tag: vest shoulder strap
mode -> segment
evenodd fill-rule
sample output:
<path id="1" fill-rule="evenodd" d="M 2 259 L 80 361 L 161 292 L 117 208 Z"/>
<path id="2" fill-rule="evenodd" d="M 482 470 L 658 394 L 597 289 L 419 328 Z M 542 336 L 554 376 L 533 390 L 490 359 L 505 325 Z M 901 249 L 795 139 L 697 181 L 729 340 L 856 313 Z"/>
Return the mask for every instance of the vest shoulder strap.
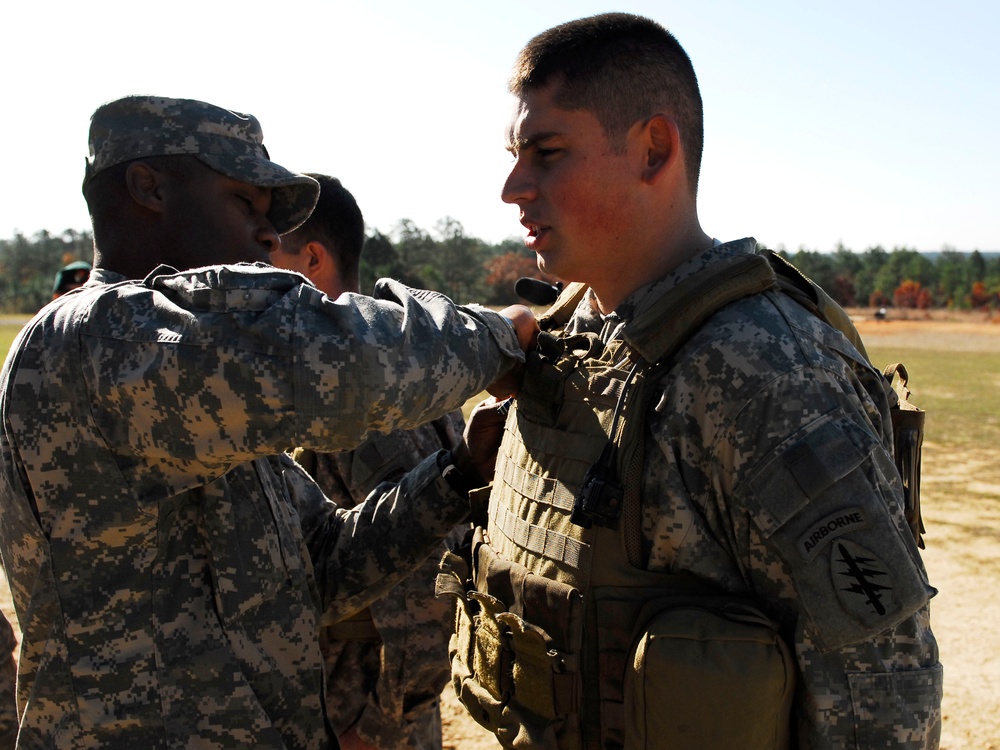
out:
<path id="1" fill-rule="evenodd" d="M 786 294 L 808 310 L 842 332 L 855 348 L 870 362 L 870 360 L 859 333 L 845 310 L 830 297 L 825 291 L 785 258 L 770 250 L 760 250 L 775 272 L 779 287 Z"/>
<path id="2" fill-rule="evenodd" d="M 565 286 L 551 306 L 539 315 L 539 323 L 542 330 L 562 329 L 569 321 L 588 288 L 586 284 L 579 282 L 574 282 Z"/>
<path id="3" fill-rule="evenodd" d="M 734 256 L 713 264 L 702 272 L 688 277 L 645 312 L 629 323 L 623 331 L 623 337 L 648 362 L 655 363 L 672 355 L 719 309 L 742 298 L 777 287 L 777 277 L 768 260 L 757 253 Z"/>

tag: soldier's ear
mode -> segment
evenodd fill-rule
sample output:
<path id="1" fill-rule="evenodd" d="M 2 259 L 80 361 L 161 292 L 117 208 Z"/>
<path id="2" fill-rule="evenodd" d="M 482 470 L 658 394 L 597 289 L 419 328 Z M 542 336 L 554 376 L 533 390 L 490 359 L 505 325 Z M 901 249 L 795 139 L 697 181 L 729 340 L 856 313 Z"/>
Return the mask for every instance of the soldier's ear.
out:
<path id="1" fill-rule="evenodd" d="M 163 190 L 164 174 L 145 162 L 135 161 L 128 165 L 125 174 L 126 187 L 132 199 L 139 205 L 157 213 L 162 213 L 164 209 Z"/>
<path id="2" fill-rule="evenodd" d="M 307 276 L 313 280 L 314 284 L 330 296 L 334 298 L 346 291 L 354 291 L 345 282 L 341 275 L 341 268 L 338 258 L 321 241 L 311 241 L 304 246 L 300 252 L 303 256 L 308 268 Z"/>
<path id="3" fill-rule="evenodd" d="M 299 253 L 305 253 L 304 258 L 311 275 L 317 271 L 323 269 L 325 265 L 332 261 L 324 245 L 318 241 L 313 240 L 305 244 Z"/>
<path id="4" fill-rule="evenodd" d="M 644 149 L 643 180 L 651 185 L 657 182 L 680 162 L 680 135 L 676 120 L 664 114 L 656 114 L 647 120 L 644 126 L 642 134 Z"/>

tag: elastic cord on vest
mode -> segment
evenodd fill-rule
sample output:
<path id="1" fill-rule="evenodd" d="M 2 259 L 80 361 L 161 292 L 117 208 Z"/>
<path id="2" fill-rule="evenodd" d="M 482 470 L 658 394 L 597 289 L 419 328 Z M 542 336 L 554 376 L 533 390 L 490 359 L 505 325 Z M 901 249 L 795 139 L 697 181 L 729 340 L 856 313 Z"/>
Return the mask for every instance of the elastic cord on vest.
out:
<path id="1" fill-rule="evenodd" d="M 615 472 L 617 446 L 615 442 L 618 424 L 630 386 L 643 361 L 639 359 L 630 370 L 616 404 L 609 433 L 610 437 L 597 461 L 590 468 L 576 497 L 570 521 L 575 524 L 588 529 L 595 523 L 601 526 L 610 527 L 616 526 L 621 513 L 625 490 Z"/>

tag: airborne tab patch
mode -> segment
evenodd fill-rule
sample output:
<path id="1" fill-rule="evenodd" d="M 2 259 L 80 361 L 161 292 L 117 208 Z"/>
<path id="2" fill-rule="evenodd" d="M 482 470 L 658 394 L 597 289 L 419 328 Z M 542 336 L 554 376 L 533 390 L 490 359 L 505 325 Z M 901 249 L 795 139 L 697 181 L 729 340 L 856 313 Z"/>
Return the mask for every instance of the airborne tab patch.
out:
<path id="1" fill-rule="evenodd" d="M 856 507 L 834 513 L 814 524 L 799 538 L 798 545 L 800 552 L 807 561 L 811 559 L 831 540 L 844 534 L 860 529 L 868 528 L 870 523 L 863 509 Z"/>

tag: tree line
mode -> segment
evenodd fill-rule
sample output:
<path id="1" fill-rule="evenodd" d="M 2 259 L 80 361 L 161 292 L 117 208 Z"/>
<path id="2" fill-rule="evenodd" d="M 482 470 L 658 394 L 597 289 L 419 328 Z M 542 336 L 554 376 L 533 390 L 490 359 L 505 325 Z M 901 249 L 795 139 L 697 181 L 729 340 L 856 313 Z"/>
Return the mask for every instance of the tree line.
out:
<path id="1" fill-rule="evenodd" d="M 932 254 L 899 246 L 888 251 L 878 245 L 857 253 L 841 245 L 827 253 L 804 249 L 792 253 L 779 249 L 783 255 L 845 307 L 874 307 L 980 309 L 1000 309 L 1000 254 L 967 253 L 947 248 Z M 556 280 L 537 270 L 534 256 L 517 237 L 493 245 L 468 235 L 459 221 L 446 216 L 430 232 L 403 218 L 387 233 L 369 228 L 360 267 L 361 289 L 370 292 L 377 278 L 393 277 L 415 287 L 437 290 L 457 301 L 504 305 L 517 301 L 513 288 L 518 277 L 530 276 L 552 282 Z M 54 276 L 61 267 L 76 260 L 92 261 L 92 237 L 89 231 L 64 230 L 60 235 L 42 231 L 28 237 L 17 233 L 12 239 L 0 240 L 0 312 L 8 314 L 32 314 L 51 299 Z"/>

